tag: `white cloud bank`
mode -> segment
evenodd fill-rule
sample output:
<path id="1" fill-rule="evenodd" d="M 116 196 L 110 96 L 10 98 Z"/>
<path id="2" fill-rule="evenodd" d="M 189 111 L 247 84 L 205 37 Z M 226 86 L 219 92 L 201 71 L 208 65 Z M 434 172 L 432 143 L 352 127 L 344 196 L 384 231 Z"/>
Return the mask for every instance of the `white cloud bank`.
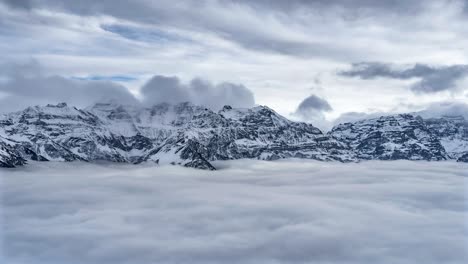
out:
<path id="1" fill-rule="evenodd" d="M 115 264 L 172 263 L 384 263 L 392 264 L 405 263 L 467 263 L 466 189 L 468 165 L 449 162 L 364 162 L 357 164 L 345 164 L 308 161 L 288 161 L 270 162 L 241 160 L 216 164 L 224 170 L 210 172 L 169 166 L 157 168 L 145 166 L 115 165 L 111 166 L 75 163 L 37 163 L 15 170 L 0 170 L 3 219 L 2 230 L 4 263 L 14 264 L 59 263 Z"/>
<path id="2" fill-rule="evenodd" d="M 0 64 L 0 113 L 24 110 L 28 106 L 52 104 L 63 102 L 82 108 L 90 106 L 97 102 L 112 101 L 124 104 L 138 104 L 143 103 L 151 106 L 162 102 L 172 103 L 191 102 L 195 104 L 205 106 L 217 111 L 225 105 L 230 105 L 234 107 L 255 107 L 255 101 L 253 93 L 244 85 L 225 82 L 214 84 L 209 81 L 198 78 L 192 79 L 188 84 L 184 83 L 177 77 L 172 77 L 156 75 L 143 85 L 139 91 L 141 101 L 134 96 L 127 87 L 112 80 L 120 76 L 94 76 L 90 79 L 82 78 L 67 78 L 55 75 L 49 76 L 44 74 L 43 66 L 36 61 L 33 60 L 22 64 L 8 63 Z M 124 79 L 132 77 L 124 76 L 119 77 Z"/>

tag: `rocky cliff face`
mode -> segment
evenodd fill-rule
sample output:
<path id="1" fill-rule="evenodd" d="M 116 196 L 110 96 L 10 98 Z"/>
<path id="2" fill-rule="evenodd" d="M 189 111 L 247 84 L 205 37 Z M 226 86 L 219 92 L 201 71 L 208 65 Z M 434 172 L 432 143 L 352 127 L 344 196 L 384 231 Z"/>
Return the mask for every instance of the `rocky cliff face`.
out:
<path id="1" fill-rule="evenodd" d="M 341 124 L 333 128 L 329 134 L 334 138 L 347 144 L 356 154 L 358 159 L 364 159 L 368 160 L 372 159 L 389 160 L 401 159 L 414 160 L 445 160 L 450 158 L 441 142 L 440 137 L 422 118 L 407 114 L 387 116 L 350 123 Z"/>
<path id="2" fill-rule="evenodd" d="M 440 118 L 434 118 L 426 119 L 426 123 L 428 127 L 436 136 L 446 151 L 449 158 L 464 162 L 468 162 L 468 121 L 460 116 L 447 116 Z"/>
<path id="3" fill-rule="evenodd" d="M 16 142 L 14 142 L 0 136 L 0 167 L 6 167 L 10 168 L 21 165 L 24 165 L 26 161 L 22 156 L 15 148 Z"/>
<path id="4" fill-rule="evenodd" d="M 341 124 L 325 134 L 311 124 L 290 121 L 267 107 L 260 106 L 249 109 L 237 109 L 227 106 L 218 112 L 188 103 L 172 105 L 168 104 L 161 104 L 146 108 L 108 103 L 100 103 L 86 109 L 78 109 L 62 103 L 57 105 L 37 106 L 28 108 L 19 112 L 8 114 L 0 118 L 0 166 L 12 167 L 24 164 L 26 160 L 49 161 L 102 161 L 138 163 L 149 161 L 161 164 L 175 164 L 204 169 L 215 169 L 210 161 L 247 158 L 271 160 L 293 157 L 331 161 L 356 161 L 362 159 L 385 159 L 436 160 L 455 159 L 465 162 L 468 156 L 467 122 L 456 118 L 445 118 L 425 120 L 411 115 L 395 115 L 351 123 Z"/>

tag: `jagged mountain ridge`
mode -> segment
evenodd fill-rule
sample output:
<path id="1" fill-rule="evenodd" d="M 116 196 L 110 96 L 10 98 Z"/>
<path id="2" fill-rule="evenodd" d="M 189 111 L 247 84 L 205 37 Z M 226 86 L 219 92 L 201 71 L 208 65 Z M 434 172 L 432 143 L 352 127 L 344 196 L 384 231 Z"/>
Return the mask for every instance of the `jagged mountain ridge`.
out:
<path id="1" fill-rule="evenodd" d="M 22 165 L 28 160 L 48 161 L 104 161 L 138 163 L 150 161 L 162 164 L 177 164 L 185 166 L 206 169 L 215 169 L 210 161 L 249 158 L 271 160 L 291 157 L 343 162 L 370 159 L 452 160 L 466 161 L 468 154 L 467 124 L 464 119 L 446 118 L 425 120 L 411 115 L 395 115 L 339 125 L 326 134 L 310 124 L 290 121 L 265 106 L 259 106 L 249 109 L 237 109 L 227 106 L 217 112 L 204 107 L 186 103 L 172 105 L 165 103 L 146 108 L 112 103 L 99 103 L 85 109 L 79 109 L 62 103 L 55 105 L 39 106 L 31 107 L 19 112 L 7 114 L 0 118 L 0 166 L 11 167 Z"/>

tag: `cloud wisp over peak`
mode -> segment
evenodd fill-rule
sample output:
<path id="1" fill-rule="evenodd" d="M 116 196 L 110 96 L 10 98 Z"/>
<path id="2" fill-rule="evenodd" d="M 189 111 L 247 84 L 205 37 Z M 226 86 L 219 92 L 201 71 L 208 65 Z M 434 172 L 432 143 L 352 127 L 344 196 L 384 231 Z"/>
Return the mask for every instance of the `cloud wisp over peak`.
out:
<path id="1" fill-rule="evenodd" d="M 149 105 L 166 102 L 171 103 L 178 103 L 188 101 L 198 105 L 206 106 L 216 110 L 220 109 L 225 105 L 230 105 L 234 107 L 248 108 L 255 106 L 255 101 L 253 93 L 247 88 L 240 84 L 235 84 L 226 82 L 214 85 L 209 81 L 197 78 L 192 80 L 187 84 L 183 84 L 179 78 L 162 76 L 157 75 L 152 77 L 141 89 L 141 93 L 143 97 L 143 102 Z"/>

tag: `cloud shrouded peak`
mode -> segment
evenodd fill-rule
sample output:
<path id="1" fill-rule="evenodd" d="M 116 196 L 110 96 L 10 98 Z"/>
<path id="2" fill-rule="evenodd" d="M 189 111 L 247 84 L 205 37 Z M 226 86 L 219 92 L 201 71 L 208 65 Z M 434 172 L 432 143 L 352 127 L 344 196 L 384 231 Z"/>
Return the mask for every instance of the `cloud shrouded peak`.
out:
<path id="1" fill-rule="evenodd" d="M 415 113 L 425 118 L 449 116 L 463 116 L 468 122 L 468 103 L 461 102 L 457 101 L 447 101 L 445 102 L 439 102 L 433 103 L 429 105 L 423 110 Z"/>
<path id="2" fill-rule="evenodd" d="M 416 64 L 412 66 L 400 65 L 376 62 L 363 62 L 352 64 L 351 69 L 339 72 L 340 76 L 353 77 L 358 77 L 365 80 L 380 78 L 378 77 L 405 80 L 416 78 L 421 79 L 410 87 L 413 92 L 420 93 L 434 93 L 444 91 L 454 91 L 459 88 L 455 82 L 468 76 L 468 65 L 434 66 L 423 64 Z"/>
<path id="3" fill-rule="evenodd" d="M 254 95 L 249 89 L 242 85 L 225 82 L 226 83 L 214 84 L 204 79 L 194 79 L 187 84 L 182 83 L 177 77 L 169 77 L 157 75 L 153 77 L 142 87 L 141 92 L 144 104 L 149 105 L 165 102 L 172 103 L 177 103 L 189 101 L 195 104 L 209 107 L 216 110 L 221 108 L 225 105 L 230 105 L 234 107 L 253 107 L 255 104 Z"/>
<path id="4" fill-rule="evenodd" d="M 333 125 L 337 125 L 343 123 L 350 122 L 354 122 L 362 120 L 384 116 L 399 114 L 404 113 L 408 113 L 425 118 L 457 117 L 462 117 L 468 121 L 468 103 L 461 101 L 452 100 L 454 101 L 444 101 L 434 102 L 426 105 L 416 106 L 419 109 L 415 111 L 406 111 L 372 112 L 348 112 L 342 114 L 333 121 Z"/>
<path id="5" fill-rule="evenodd" d="M 0 83 L 0 112 L 4 112 L 15 111 L 33 105 L 43 105 L 51 103 L 53 104 L 62 102 L 66 102 L 77 107 L 85 107 L 95 102 L 100 101 L 111 100 L 126 104 L 135 104 L 139 102 L 129 91 L 125 86 L 109 81 L 98 81 L 78 80 L 56 75 L 46 75 L 42 66 L 36 61 L 30 61 L 26 63 L 7 63 L 0 66 L 2 72 L 0 75 L 4 80 Z"/>
<path id="6" fill-rule="evenodd" d="M 181 82 L 178 77 L 170 77 L 158 75 L 153 76 L 140 90 L 141 94 L 141 100 L 137 99 L 125 85 L 114 82 L 112 78 L 70 78 L 62 76 L 45 74 L 41 64 L 34 60 L 26 63 L 6 63 L 0 65 L 0 112 L 16 111 L 32 105 L 44 105 L 65 102 L 78 107 L 86 107 L 98 102 L 106 102 L 110 101 L 121 104 L 137 104 L 151 105 L 164 102 L 171 103 L 190 102 L 197 105 L 202 105 L 216 110 L 220 109 L 225 105 L 230 105 L 234 107 L 253 107 L 255 102 L 253 93 L 243 85 L 226 82 L 215 84 L 203 79 L 194 79 L 186 84 Z"/>

